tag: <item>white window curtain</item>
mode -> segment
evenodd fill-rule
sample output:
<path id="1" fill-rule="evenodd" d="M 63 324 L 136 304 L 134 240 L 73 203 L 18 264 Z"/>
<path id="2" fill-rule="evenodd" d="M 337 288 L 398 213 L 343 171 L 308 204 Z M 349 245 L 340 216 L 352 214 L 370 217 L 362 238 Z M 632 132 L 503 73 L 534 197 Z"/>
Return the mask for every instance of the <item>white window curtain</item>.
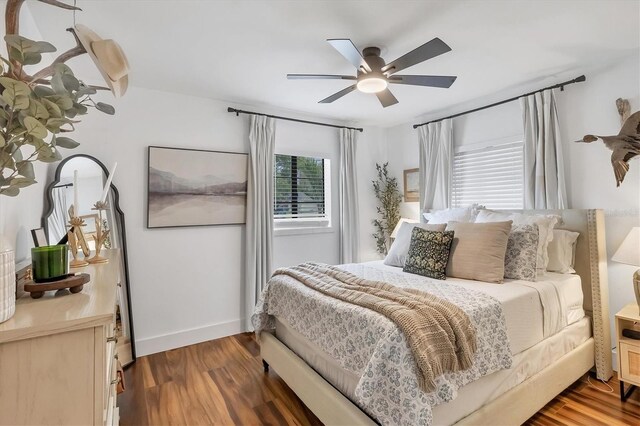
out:
<path id="1" fill-rule="evenodd" d="M 359 243 L 358 212 L 358 199 L 356 169 L 356 157 L 357 131 L 352 129 L 347 129 L 341 128 L 340 133 L 339 186 L 340 254 L 340 263 L 353 263 L 358 261 Z"/>
<path id="2" fill-rule="evenodd" d="M 250 121 L 249 143 L 250 141 L 247 194 L 246 229 L 246 275 L 245 298 L 246 302 L 244 316 L 246 322 L 245 329 L 251 328 L 250 318 L 260 295 L 272 272 L 273 209 L 273 197 L 275 134 L 275 119 L 269 117 L 252 115 Z"/>
<path id="3" fill-rule="evenodd" d="M 419 127 L 419 175 L 420 207 L 423 212 L 432 209 L 442 209 L 450 207 L 450 189 L 452 172 L 453 150 L 452 119 L 447 119 Z"/>
<path id="4" fill-rule="evenodd" d="M 562 149 L 556 105 L 553 90 L 547 90 L 520 98 L 524 130 L 524 209 L 562 209 L 567 208 L 566 189 Z"/>

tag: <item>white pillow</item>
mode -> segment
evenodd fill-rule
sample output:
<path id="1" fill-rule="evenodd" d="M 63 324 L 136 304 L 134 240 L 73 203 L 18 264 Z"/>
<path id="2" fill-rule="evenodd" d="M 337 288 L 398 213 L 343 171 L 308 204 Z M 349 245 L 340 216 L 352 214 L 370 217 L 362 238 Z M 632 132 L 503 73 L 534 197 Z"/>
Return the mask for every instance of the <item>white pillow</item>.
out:
<path id="1" fill-rule="evenodd" d="M 545 273 L 549 261 L 548 250 L 548 246 L 553 238 L 553 228 L 559 220 L 561 216 L 553 215 L 527 215 L 519 213 L 504 213 L 485 209 L 479 211 L 475 220 L 477 223 L 498 222 L 512 220 L 514 226 L 521 225 L 530 225 L 534 224 L 538 226 L 539 237 L 537 255 L 536 268 L 539 273 Z"/>
<path id="2" fill-rule="evenodd" d="M 395 239 L 399 230 L 404 222 L 413 223 L 417 223 L 420 221 L 418 220 L 407 218 L 400 218 L 396 226 L 392 232 L 390 236 L 391 239 Z"/>
<path id="3" fill-rule="evenodd" d="M 548 271 L 571 274 L 576 272 L 574 268 L 575 248 L 579 233 L 566 230 L 553 230 L 553 238 L 548 247 L 549 262 L 547 266 Z"/>
<path id="4" fill-rule="evenodd" d="M 459 208 L 452 208 L 441 210 L 435 210 L 431 212 L 427 212 L 423 213 L 424 218 L 431 224 L 438 224 L 451 222 L 468 223 L 473 223 L 479 209 L 484 208 L 476 204 L 471 205 L 471 206 Z"/>
<path id="5" fill-rule="evenodd" d="M 417 226 L 430 231 L 437 231 L 441 232 L 445 230 L 447 224 L 434 224 L 416 223 L 402 222 L 398 231 L 395 239 L 383 263 L 390 266 L 404 267 L 407 255 L 409 250 L 411 239 L 413 229 Z"/>

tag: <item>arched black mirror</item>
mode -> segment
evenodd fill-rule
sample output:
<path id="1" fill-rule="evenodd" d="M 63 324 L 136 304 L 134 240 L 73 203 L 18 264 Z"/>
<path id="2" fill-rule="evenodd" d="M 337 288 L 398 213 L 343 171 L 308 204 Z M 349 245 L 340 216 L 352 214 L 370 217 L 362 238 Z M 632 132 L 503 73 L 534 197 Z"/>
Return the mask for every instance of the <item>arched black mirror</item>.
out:
<path id="1" fill-rule="evenodd" d="M 98 218 L 96 211 L 91 209 L 95 202 L 101 199 L 109 171 L 103 163 L 91 156 L 83 154 L 77 154 L 62 160 L 57 167 L 54 180 L 47 188 L 46 195 L 48 206 L 41 222 L 50 244 L 55 244 L 67 234 L 68 214 L 69 207 L 74 203 L 74 172 L 78 171 L 78 199 L 79 209 L 78 216 L 84 218 L 87 225 L 84 230 L 89 248 L 93 251 L 95 242 L 91 235 L 95 230 L 95 219 Z M 125 367 L 136 360 L 130 297 L 130 287 L 126 238 L 125 217 L 119 205 L 119 192 L 112 183 L 106 199 L 109 209 L 103 213 L 102 227 L 110 230 L 109 238 L 105 244 L 105 248 L 121 249 L 121 273 L 117 297 L 118 309 L 116 326 L 118 335 L 118 355 L 120 361 Z"/>

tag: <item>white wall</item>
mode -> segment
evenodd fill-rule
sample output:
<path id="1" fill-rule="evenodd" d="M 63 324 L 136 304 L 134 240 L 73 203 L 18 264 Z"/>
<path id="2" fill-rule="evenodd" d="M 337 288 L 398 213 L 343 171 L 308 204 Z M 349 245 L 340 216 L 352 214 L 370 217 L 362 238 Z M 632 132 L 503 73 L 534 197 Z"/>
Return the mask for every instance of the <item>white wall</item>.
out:
<path id="1" fill-rule="evenodd" d="M 607 249 L 609 260 L 633 226 L 640 226 L 640 162 L 637 158 L 630 161 L 630 169 L 620 187 L 616 188 L 615 180 L 610 161 L 611 152 L 600 142 L 589 144 L 572 143 L 587 134 L 616 135 L 620 129 L 620 119 L 614 102 L 619 97 L 629 99 L 633 112 L 640 110 L 640 55 L 636 55 L 628 60 L 601 72 L 588 75 L 587 82 L 565 88 L 566 93 L 558 95 L 558 109 L 563 122 L 561 132 L 566 145 L 564 150 L 568 185 L 569 204 L 573 208 L 601 208 L 605 210 Z M 632 274 L 638 268 L 609 261 L 610 310 L 612 318 L 623 306 L 636 300 L 632 288 Z M 614 326 L 612 319 L 611 328 L 613 334 Z"/>
<path id="2" fill-rule="evenodd" d="M 606 218 L 607 252 L 610 258 L 631 228 L 640 225 L 640 161 L 635 159 L 630 162 L 630 170 L 620 188 L 616 188 L 610 160 L 611 152 L 600 142 L 592 144 L 573 143 L 587 134 L 616 135 L 621 126 L 614 100 L 620 97 L 629 99 L 633 111 L 640 111 L 640 55 L 635 55 L 624 61 L 587 74 L 587 82 L 567 86 L 564 92 L 558 91 L 556 95 L 561 134 L 563 143 L 569 207 L 579 209 L 599 208 L 605 210 Z M 500 106 L 454 119 L 454 145 L 457 146 L 523 134 L 519 102 L 512 102 Z M 411 125 L 423 119 L 387 129 L 388 154 L 391 170 L 401 180 L 403 169 L 418 167 L 418 135 Z M 610 311 L 612 317 L 621 307 L 635 300 L 630 282 L 635 267 L 609 262 Z M 417 202 L 403 205 L 403 214 L 417 216 L 418 210 Z"/>
<path id="3" fill-rule="evenodd" d="M 248 116 L 237 117 L 226 111 L 228 103 L 132 87 L 125 97 L 113 103 L 117 111 L 113 117 L 94 112 L 84 117 L 74 137 L 82 145 L 70 153 L 83 153 L 95 156 L 110 168 L 116 160 L 119 166 L 113 182 L 120 190 L 121 206 L 126 216 L 133 314 L 138 351 L 141 355 L 243 331 L 241 320 L 241 289 L 244 278 L 244 226 L 221 226 L 168 229 L 146 229 L 146 196 L 147 146 L 153 145 L 239 152 L 248 152 Z M 338 264 L 337 186 L 338 182 L 338 130 L 331 128 L 312 126 L 279 120 L 276 129 L 276 152 L 316 155 L 331 159 L 332 169 L 332 200 L 333 232 L 319 234 L 276 236 L 274 243 L 274 267 L 311 260 Z M 358 149 L 358 179 L 365 184 L 372 179 L 376 157 L 386 152 L 381 129 L 368 128 L 360 135 Z M 365 214 L 371 207 L 373 195 L 367 187 L 359 192 Z M 372 242 L 363 237 L 362 258 L 370 258 L 375 249 Z M 371 234 L 370 222 L 362 221 L 362 235 Z M 257 109 L 249 106 L 230 105 L 244 109 Z M 267 111 L 291 116 L 291 112 Z"/>
<path id="4" fill-rule="evenodd" d="M 67 155 L 83 153 L 95 156 L 110 168 L 116 160 L 119 164 L 114 182 L 120 190 L 121 206 L 126 215 L 131 278 L 132 305 L 139 355 L 238 332 L 243 329 L 240 322 L 241 288 L 244 277 L 244 226 L 227 226 L 146 230 L 146 154 L 148 145 L 170 146 L 242 152 L 248 152 L 248 117 L 238 118 L 226 111 L 228 103 L 131 87 L 126 96 L 116 102 L 108 95 L 102 95 L 102 100 L 116 105 L 117 113 L 113 118 L 94 111 L 82 118 L 73 137 L 82 144 L 76 150 L 62 152 Z M 332 160 L 332 231 L 321 234 L 276 236 L 274 243 L 274 267 L 310 260 L 338 264 L 338 129 L 277 121 L 276 151 L 281 152 L 318 155 Z M 28 259 L 32 244 L 30 230 L 41 226 L 45 184 L 52 180 L 56 165 L 36 164 L 36 172 L 39 183 L 23 190 L 18 198 L 0 197 L 0 235 L 16 248 L 17 260 Z M 358 136 L 358 177 L 362 187 L 359 197 L 363 212 L 361 226 L 361 257 L 368 260 L 376 256 L 371 231 L 372 207 L 375 203 L 368 182 L 374 178 L 376 159 L 386 151 L 381 129 L 368 128 Z M 41 39 L 27 6 L 22 8 L 21 31 L 24 36 Z M 238 107 L 291 116 L 291 112 L 232 105 Z"/>

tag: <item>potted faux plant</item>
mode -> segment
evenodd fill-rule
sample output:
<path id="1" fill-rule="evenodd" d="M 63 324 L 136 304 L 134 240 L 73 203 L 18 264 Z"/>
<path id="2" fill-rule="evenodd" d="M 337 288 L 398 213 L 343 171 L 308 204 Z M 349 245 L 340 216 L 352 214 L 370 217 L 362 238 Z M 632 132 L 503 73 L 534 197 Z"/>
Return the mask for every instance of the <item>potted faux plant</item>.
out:
<path id="1" fill-rule="evenodd" d="M 389 175 L 387 162 L 382 165 L 376 164 L 377 175 L 378 179 L 372 182 L 375 196 L 378 201 L 378 205 L 376 208 L 379 218 L 372 221 L 376 232 L 372 235 L 376 242 L 377 251 L 382 255 L 387 255 L 390 244 L 390 236 L 399 220 L 400 220 L 400 204 L 402 200 L 402 196 L 398 186 L 397 179 Z"/>
<path id="2" fill-rule="evenodd" d="M 49 42 L 30 40 L 18 34 L 18 21 L 19 11 L 24 0 L 9 0 L 5 9 L 7 57 L 0 55 L 0 197 L 17 197 L 22 189 L 36 183 L 33 162 L 56 162 L 62 158 L 60 149 L 72 149 L 80 145 L 68 136 L 79 122 L 78 116 L 86 114 L 91 107 L 108 114 L 114 114 L 113 106 L 92 100 L 98 88 L 86 85 L 78 79 L 65 63 L 69 59 L 87 52 L 86 47 L 74 29 L 70 29 L 78 43 L 76 47 L 58 56 L 52 64 L 31 75 L 27 74 L 24 67 L 40 64 L 43 54 L 57 51 Z M 0 322 L 7 320 L 15 312 L 15 266 L 13 248 L 0 235 Z M 55 0 L 39 0 L 39 1 L 67 9 L 78 9 Z M 107 82 L 113 91 L 112 82 Z M 91 57 L 96 61 L 93 51 Z"/>

